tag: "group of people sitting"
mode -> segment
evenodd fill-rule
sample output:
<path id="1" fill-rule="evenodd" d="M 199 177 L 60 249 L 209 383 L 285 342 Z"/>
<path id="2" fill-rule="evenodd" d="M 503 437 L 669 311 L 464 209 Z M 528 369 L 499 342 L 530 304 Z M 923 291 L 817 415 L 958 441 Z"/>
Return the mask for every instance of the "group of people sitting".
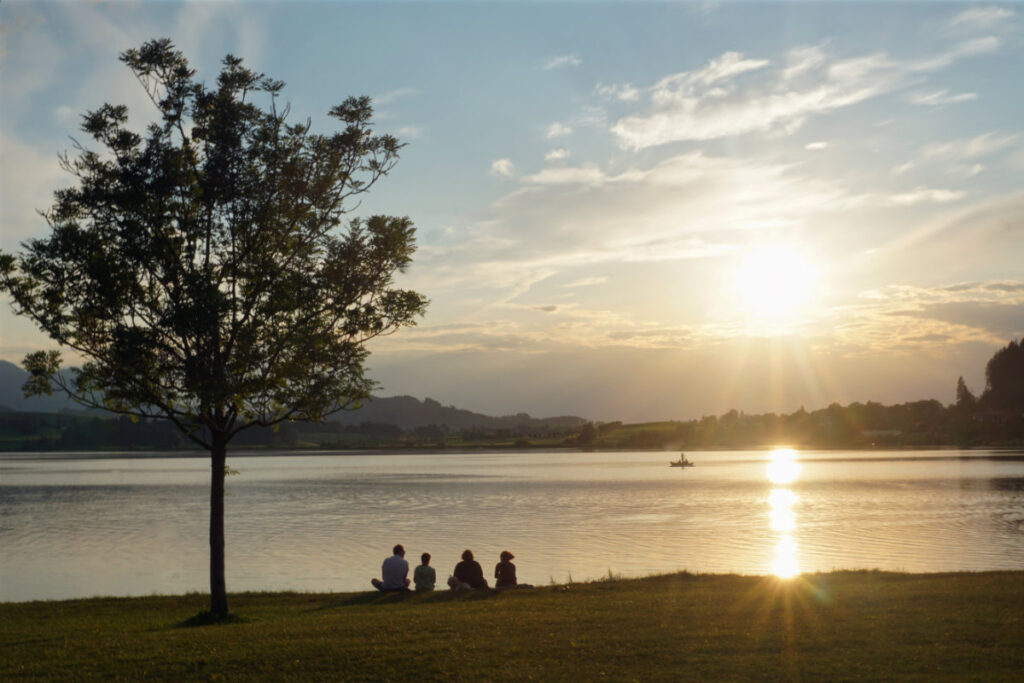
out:
<path id="1" fill-rule="evenodd" d="M 405 558 L 405 550 L 403 544 L 394 545 L 392 556 L 385 559 L 382 564 L 380 579 L 375 578 L 371 580 L 372 586 L 381 591 L 407 591 L 412 583 L 417 591 L 433 591 L 436 583 L 436 572 L 430 564 L 431 555 L 427 553 L 421 554 L 421 564 L 415 568 L 412 580 L 408 577 L 409 565 Z M 462 559 L 455 567 L 447 582 L 449 587 L 453 590 L 487 589 L 489 586 L 480 564 L 475 560 L 472 551 L 468 549 L 462 553 Z M 506 550 L 500 553 L 500 561 L 494 569 L 495 588 L 508 588 L 517 586 L 516 567 L 511 561 L 515 556 Z"/>

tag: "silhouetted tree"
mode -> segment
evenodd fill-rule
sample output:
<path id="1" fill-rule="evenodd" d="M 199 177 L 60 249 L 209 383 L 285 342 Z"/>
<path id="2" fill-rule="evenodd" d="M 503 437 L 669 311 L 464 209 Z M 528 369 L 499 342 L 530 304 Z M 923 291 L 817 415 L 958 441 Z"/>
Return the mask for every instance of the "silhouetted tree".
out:
<path id="1" fill-rule="evenodd" d="M 368 397 L 371 386 L 363 371 L 367 340 L 413 323 L 427 303 L 419 293 L 393 288 L 393 275 L 411 263 L 415 231 L 409 219 L 383 216 L 343 222 L 350 198 L 366 191 L 392 168 L 401 146 L 392 136 L 372 133 L 370 98 L 350 98 L 328 112 L 344 129 L 330 135 L 312 134 L 310 123 L 288 124 L 288 109 L 276 106 L 283 84 L 243 67 L 241 59 L 227 55 L 214 87 L 208 89 L 169 40 L 163 38 L 124 52 L 120 58 L 140 81 L 160 114 L 142 135 L 127 129 L 128 108 L 107 104 L 83 116 L 82 130 L 103 147 L 99 153 L 75 143 L 75 156 L 62 155 L 62 166 L 77 178 L 76 186 L 55 192 L 55 205 L 44 215 L 51 229 L 50 237 L 27 242 L 19 256 L 0 254 L 0 284 L 14 299 L 16 312 L 32 319 L 50 337 L 87 360 L 69 379 L 60 375 L 60 352 L 40 351 L 26 357 L 27 393 L 49 393 L 55 384 L 82 403 L 137 417 L 156 416 L 171 421 L 211 455 L 210 576 L 212 613 L 223 616 L 228 612 L 224 568 L 224 482 L 228 442 L 243 429 L 297 420 L 317 420 Z"/>
<path id="2" fill-rule="evenodd" d="M 958 377 L 956 392 L 956 407 L 960 412 L 969 414 L 975 410 L 978 400 L 966 385 L 962 376 Z"/>
<path id="3" fill-rule="evenodd" d="M 981 403 L 985 408 L 999 410 L 1015 410 L 1024 411 L 1024 342 L 1012 340 L 1007 346 L 997 351 L 987 363 L 985 372 L 986 378 L 986 388 L 981 398 Z"/>

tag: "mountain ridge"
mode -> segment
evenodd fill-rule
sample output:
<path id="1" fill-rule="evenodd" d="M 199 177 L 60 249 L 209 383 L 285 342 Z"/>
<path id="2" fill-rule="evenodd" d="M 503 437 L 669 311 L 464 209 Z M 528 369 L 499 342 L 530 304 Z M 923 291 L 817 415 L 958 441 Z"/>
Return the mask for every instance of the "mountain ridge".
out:
<path id="1" fill-rule="evenodd" d="M 523 412 L 512 415 L 492 416 L 443 404 L 429 397 L 422 400 L 406 395 L 388 397 L 374 397 L 356 410 L 344 410 L 330 417 L 327 421 L 348 426 L 369 422 L 394 425 L 404 429 L 412 429 L 434 425 L 455 430 L 480 429 L 512 429 L 525 427 L 537 429 L 577 428 L 589 420 L 576 416 L 561 416 L 537 418 Z M 28 376 L 28 372 L 8 361 L 0 360 L 0 411 L 51 413 L 67 412 L 94 413 L 99 411 L 81 405 L 56 390 L 53 396 L 24 398 L 21 388 Z"/>

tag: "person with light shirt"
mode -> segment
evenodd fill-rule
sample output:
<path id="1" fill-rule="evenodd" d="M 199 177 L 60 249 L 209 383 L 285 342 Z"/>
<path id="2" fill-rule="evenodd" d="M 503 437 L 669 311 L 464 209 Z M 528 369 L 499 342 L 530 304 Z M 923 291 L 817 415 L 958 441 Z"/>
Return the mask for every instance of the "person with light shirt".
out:
<path id="1" fill-rule="evenodd" d="M 416 567 L 414 571 L 414 582 L 416 591 L 420 592 L 427 591 L 433 591 L 436 583 L 436 573 L 434 568 L 429 565 L 431 555 L 428 553 L 422 553 L 421 558 L 422 564 Z"/>
<path id="2" fill-rule="evenodd" d="M 404 558 L 405 550 L 402 544 L 394 545 L 392 556 L 385 559 L 382 564 L 380 580 L 375 578 L 370 581 L 374 587 L 381 591 L 401 591 L 408 590 L 411 582 L 408 576 L 409 567 L 407 562 Z"/>

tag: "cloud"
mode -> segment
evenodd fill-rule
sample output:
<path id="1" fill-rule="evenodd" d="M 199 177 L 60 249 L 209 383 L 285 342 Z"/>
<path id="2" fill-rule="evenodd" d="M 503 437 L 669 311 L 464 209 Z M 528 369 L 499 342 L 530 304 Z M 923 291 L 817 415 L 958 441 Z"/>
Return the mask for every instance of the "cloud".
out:
<path id="1" fill-rule="evenodd" d="M 573 132 L 572 128 L 558 122 L 554 122 L 548 128 L 546 134 L 546 138 L 551 139 L 569 135 Z"/>
<path id="2" fill-rule="evenodd" d="M 635 101 L 639 99 L 640 91 L 630 84 L 614 84 L 606 85 L 598 83 L 594 91 L 601 97 L 608 99 L 623 101 Z"/>
<path id="3" fill-rule="evenodd" d="M 827 58 L 822 45 L 817 46 L 799 47 L 791 49 L 787 56 L 787 65 L 780 75 L 784 81 L 791 81 L 820 68 L 826 63 Z"/>
<path id="4" fill-rule="evenodd" d="M 539 185 L 586 185 L 593 186 L 601 184 L 607 177 L 598 167 L 591 165 L 576 167 L 548 167 L 535 174 L 524 176 L 523 181 L 530 184 Z"/>
<path id="5" fill-rule="evenodd" d="M 989 332 L 996 336 L 1007 340 L 1024 335 L 1024 301 L 1013 303 L 1003 303 L 980 301 L 958 301 L 943 303 L 925 304 L 920 309 L 896 311 L 892 314 L 951 323 Z"/>
<path id="6" fill-rule="evenodd" d="M 991 156 L 1009 149 L 1014 146 L 1019 138 L 1017 134 L 1001 135 L 995 132 L 990 132 L 971 138 L 927 145 L 924 149 L 922 155 L 925 160 L 956 160 L 973 159 Z"/>
<path id="7" fill-rule="evenodd" d="M 834 323 L 817 341 L 823 348 L 846 349 L 851 353 L 877 352 L 889 354 L 911 352 L 915 353 L 953 346 L 978 345 L 989 348 L 1004 344 L 1007 339 L 1024 333 L 1024 291 L 1014 290 L 1010 293 L 992 289 L 992 285 L 1008 285 L 1012 287 L 1022 283 L 1018 281 L 1000 282 L 967 282 L 950 286 L 922 287 L 906 285 L 892 285 L 864 292 L 859 302 L 833 309 Z"/>
<path id="8" fill-rule="evenodd" d="M 820 141 L 816 142 L 809 143 L 805 145 L 805 149 L 814 151 L 817 150 L 822 150 L 828 148 L 828 142 Z"/>
<path id="9" fill-rule="evenodd" d="M 570 157 L 570 152 L 564 148 L 558 148 L 549 151 L 544 156 L 545 161 L 550 163 L 553 162 L 563 161 Z"/>
<path id="10" fill-rule="evenodd" d="M 988 6 L 984 7 L 972 7 L 957 14 L 948 23 L 948 27 L 955 28 L 987 29 L 997 25 L 1015 16 L 1015 12 L 1005 7 L 995 6 Z"/>
<path id="11" fill-rule="evenodd" d="M 942 143 L 934 143 L 924 146 L 919 154 L 918 158 L 896 166 L 890 171 L 895 175 L 901 175 L 922 165 L 943 162 L 943 166 L 949 171 L 968 177 L 979 174 L 984 168 L 981 164 L 967 164 L 966 162 L 984 158 L 994 157 L 1014 148 L 1019 140 L 1019 134 L 1001 134 L 994 131 L 970 138 L 953 140 Z"/>
<path id="12" fill-rule="evenodd" d="M 943 68 L 960 59 L 994 51 L 1001 45 L 997 38 L 987 37 L 961 42 L 945 52 L 922 60 L 901 62 L 879 53 L 840 60 L 829 60 L 821 46 L 796 48 L 790 52 L 786 66 L 773 69 L 767 60 L 747 58 L 736 52 L 727 52 L 698 70 L 677 73 L 662 79 L 649 89 L 649 112 L 620 118 L 610 129 L 623 147 L 637 150 L 673 142 L 710 140 L 756 132 L 779 130 L 790 133 L 801 127 L 807 118 L 850 106 L 892 91 L 912 82 L 914 77 Z"/>
<path id="13" fill-rule="evenodd" d="M 440 251 L 421 252 L 416 265 L 428 274 L 431 291 L 488 290 L 486 297 L 507 299 L 514 292 L 522 292 L 549 277 L 590 265 L 634 263 L 660 263 L 679 260 L 716 258 L 731 253 L 746 234 L 799 228 L 814 223 L 814 217 L 846 205 L 853 199 L 830 181 L 803 178 L 787 166 L 776 163 L 716 157 L 696 152 L 670 157 L 650 167 L 630 167 L 614 175 L 595 165 L 546 167 L 537 173 L 519 176 L 520 187 L 497 202 L 487 216 L 467 232 L 468 238 Z"/>
<path id="14" fill-rule="evenodd" d="M 405 126 L 397 129 L 396 132 L 397 136 L 402 139 L 416 139 L 422 137 L 423 133 L 423 128 L 416 126 Z"/>
<path id="15" fill-rule="evenodd" d="M 941 69 L 948 66 L 962 58 L 976 56 L 996 51 L 1001 45 L 1000 39 L 993 36 L 988 36 L 959 43 L 946 52 L 926 59 L 913 62 L 909 65 L 911 72 L 927 72 Z"/>
<path id="16" fill-rule="evenodd" d="M 418 89 L 412 88 L 401 88 L 378 95 L 372 97 L 372 101 L 375 106 L 381 106 L 390 104 L 400 99 L 421 93 Z"/>
<path id="17" fill-rule="evenodd" d="M 515 167 L 511 160 L 507 158 L 501 158 L 492 162 L 490 169 L 490 173 L 499 177 L 506 178 L 511 178 L 515 177 L 516 173 Z"/>
<path id="18" fill-rule="evenodd" d="M 909 99 L 911 103 L 924 106 L 938 106 L 976 100 L 978 96 L 974 93 L 965 93 L 953 94 L 944 89 L 942 90 L 925 93 L 915 93 L 911 95 Z"/>
<path id="19" fill-rule="evenodd" d="M 610 279 L 606 276 L 601 276 L 597 277 L 590 277 L 572 281 L 561 286 L 567 288 L 575 288 L 592 286 L 606 282 Z"/>
<path id="20" fill-rule="evenodd" d="M 533 310 L 546 313 L 552 313 L 558 311 L 558 305 L 542 305 L 532 307 Z"/>
<path id="21" fill-rule="evenodd" d="M 552 59 L 543 66 L 543 70 L 551 70 L 569 67 L 577 67 L 582 64 L 582 60 L 575 54 L 569 54 L 556 57 Z"/>
<path id="22" fill-rule="evenodd" d="M 945 203 L 958 200 L 964 197 L 965 193 L 961 191 L 957 191 L 919 187 L 910 192 L 892 195 L 888 197 L 886 203 L 893 206 L 911 206 L 923 203 Z"/>

